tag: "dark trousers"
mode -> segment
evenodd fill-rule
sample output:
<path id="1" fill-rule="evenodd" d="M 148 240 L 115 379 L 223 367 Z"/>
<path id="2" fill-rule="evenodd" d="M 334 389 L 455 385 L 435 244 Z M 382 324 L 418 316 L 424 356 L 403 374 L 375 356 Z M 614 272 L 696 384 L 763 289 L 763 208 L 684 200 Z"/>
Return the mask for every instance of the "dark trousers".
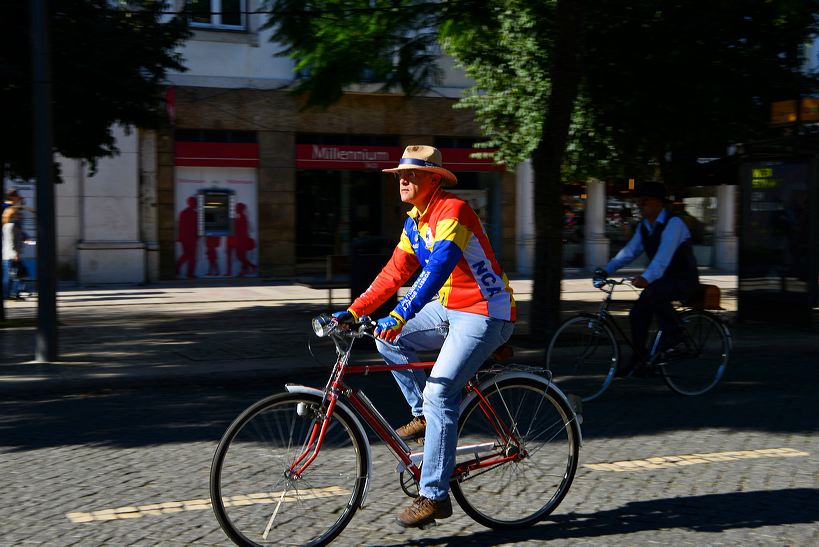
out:
<path id="1" fill-rule="evenodd" d="M 663 331 L 664 335 L 673 334 L 681 330 L 678 316 L 672 304 L 673 300 L 685 300 L 690 298 L 697 286 L 697 282 L 686 279 L 672 278 L 661 278 L 652 283 L 643 291 L 629 313 L 632 340 L 636 355 L 640 357 L 645 356 L 649 327 L 653 316 L 657 316 L 659 329 Z"/>

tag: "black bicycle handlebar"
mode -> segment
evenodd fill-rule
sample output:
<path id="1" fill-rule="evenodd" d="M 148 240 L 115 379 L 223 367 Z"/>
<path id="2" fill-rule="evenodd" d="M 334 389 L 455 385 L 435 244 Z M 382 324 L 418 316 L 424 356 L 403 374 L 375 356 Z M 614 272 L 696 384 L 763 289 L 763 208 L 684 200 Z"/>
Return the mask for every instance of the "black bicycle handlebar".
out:
<path id="1" fill-rule="evenodd" d="M 609 278 L 597 277 L 593 279 L 593 284 L 595 288 L 603 290 L 607 286 L 614 286 L 621 285 L 630 282 L 637 278 L 631 277 L 617 279 Z"/>

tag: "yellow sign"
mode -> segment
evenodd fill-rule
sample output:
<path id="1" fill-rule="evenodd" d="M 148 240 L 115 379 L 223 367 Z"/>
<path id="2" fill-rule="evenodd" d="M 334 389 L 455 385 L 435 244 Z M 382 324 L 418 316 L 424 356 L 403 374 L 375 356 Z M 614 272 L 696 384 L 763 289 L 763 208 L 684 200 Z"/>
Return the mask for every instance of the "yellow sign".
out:
<path id="1" fill-rule="evenodd" d="M 780 179 L 774 177 L 774 169 L 767 167 L 769 168 L 756 168 L 752 169 L 752 176 L 751 185 L 753 189 L 768 189 L 773 188 L 779 185 L 781 181 Z"/>

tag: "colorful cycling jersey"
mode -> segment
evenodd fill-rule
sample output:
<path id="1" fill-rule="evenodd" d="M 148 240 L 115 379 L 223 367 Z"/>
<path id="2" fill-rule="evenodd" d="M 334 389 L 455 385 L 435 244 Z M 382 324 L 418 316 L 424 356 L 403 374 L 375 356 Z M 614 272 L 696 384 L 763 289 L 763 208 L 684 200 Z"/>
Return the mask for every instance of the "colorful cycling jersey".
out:
<path id="1" fill-rule="evenodd" d="M 478 217 L 468 204 L 453 194 L 438 189 L 423 213 L 414 207 L 408 214 L 400 240 L 389 261 L 370 286 L 349 308 L 358 316 L 371 314 L 404 284 L 421 264 L 423 269 L 412 287 L 400 301 L 393 313 L 408 321 L 437 294 L 442 305 L 449 309 L 474 313 L 500 319 L 514 321 L 516 317 L 516 306 L 508 279 L 497 262 Z"/>

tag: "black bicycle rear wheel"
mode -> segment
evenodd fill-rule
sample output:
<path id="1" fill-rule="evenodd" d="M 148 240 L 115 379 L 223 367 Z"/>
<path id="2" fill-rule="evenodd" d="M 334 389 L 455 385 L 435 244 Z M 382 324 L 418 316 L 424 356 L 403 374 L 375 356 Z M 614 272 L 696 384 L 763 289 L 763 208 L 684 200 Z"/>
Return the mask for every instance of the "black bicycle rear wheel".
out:
<path id="1" fill-rule="evenodd" d="M 660 364 L 664 380 L 670 389 L 679 394 L 689 396 L 701 395 L 713 389 L 725 374 L 730 354 L 730 340 L 725 328 L 718 318 L 709 312 L 698 310 L 689 310 L 680 315 L 685 331 L 685 344 L 674 349 L 669 358 Z"/>

